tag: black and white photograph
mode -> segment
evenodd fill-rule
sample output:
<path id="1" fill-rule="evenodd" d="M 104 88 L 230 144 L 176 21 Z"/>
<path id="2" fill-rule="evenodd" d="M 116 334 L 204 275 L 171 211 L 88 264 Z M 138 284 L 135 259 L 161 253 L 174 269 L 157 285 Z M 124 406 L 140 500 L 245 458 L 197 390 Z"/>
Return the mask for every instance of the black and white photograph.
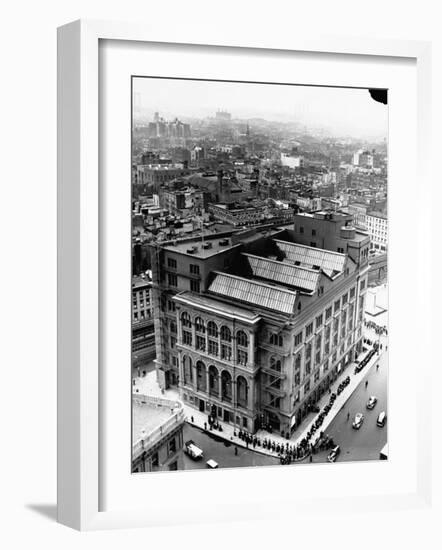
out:
<path id="1" fill-rule="evenodd" d="M 378 89 L 150 77 L 132 76 L 131 197 L 131 264 L 132 326 L 131 350 L 132 432 L 132 473 L 180 470 L 300 465 L 388 459 L 388 200 L 388 90 Z"/>

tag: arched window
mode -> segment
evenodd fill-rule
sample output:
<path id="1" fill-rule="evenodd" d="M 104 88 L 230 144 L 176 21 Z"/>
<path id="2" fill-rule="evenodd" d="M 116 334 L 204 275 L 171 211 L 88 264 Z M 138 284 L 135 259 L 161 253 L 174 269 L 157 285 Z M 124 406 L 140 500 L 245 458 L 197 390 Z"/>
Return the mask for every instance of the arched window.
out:
<path id="1" fill-rule="evenodd" d="M 193 380 L 192 365 L 192 361 L 190 357 L 186 355 L 183 358 L 183 368 L 184 384 L 192 384 Z"/>
<path id="2" fill-rule="evenodd" d="M 197 390 L 205 392 L 206 390 L 206 368 L 203 362 L 199 360 L 196 364 L 197 378 Z"/>
<path id="3" fill-rule="evenodd" d="M 221 340 L 227 342 L 231 342 L 231 333 L 230 329 L 226 326 L 222 326 L 221 329 Z"/>
<path id="4" fill-rule="evenodd" d="M 248 339 L 247 335 L 244 331 L 240 330 L 236 333 L 237 344 L 242 347 L 247 347 L 248 345 Z"/>
<path id="5" fill-rule="evenodd" d="M 246 379 L 242 376 L 238 376 L 237 379 L 237 405 L 241 407 L 247 408 L 248 404 L 248 385 Z"/>
<path id="6" fill-rule="evenodd" d="M 190 328 L 191 326 L 191 320 L 190 316 L 187 312 L 183 312 L 181 315 L 181 322 L 183 327 L 187 327 Z"/>
<path id="7" fill-rule="evenodd" d="M 278 357 L 274 356 L 272 356 L 270 360 L 270 365 L 271 369 L 277 371 L 277 372 L 281 372 L 282 368 L 281 361 Z"/>
<path id="8" fill-rule="evenodd" d="M 218 328 L 215 322 L 211 321 L 209 321 L 207 326 L 208 334 L 209 337 L 218 338 Z"/>
<path id="9" fill-rule="evenodd" d="M 201 317 L 197 317 L 195 320 L 195 331 L 199 333 L 205 333 L 205 325 L 203 320 Z"/>
<path id="10" fill-rule="evenodd" d="M 217 368 L 215 366 L 211 365 L 209 368 L 209 394 L 218 397 L 219 393 L 219 376 Z"/>
<path id="11" fill-rule="evenodd" d="M 231 401 L 232 397 L 232 380 L 231 376 L 229 372 L 224 370 L 222 373 L 221 377 L 222 395 L 222 399 L 224 400 Z"/>

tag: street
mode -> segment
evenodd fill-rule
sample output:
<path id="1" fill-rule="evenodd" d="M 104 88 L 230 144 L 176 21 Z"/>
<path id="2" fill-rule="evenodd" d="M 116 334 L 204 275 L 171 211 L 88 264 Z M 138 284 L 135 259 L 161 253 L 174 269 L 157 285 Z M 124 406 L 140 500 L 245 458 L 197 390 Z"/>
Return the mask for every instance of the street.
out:
<path id="1" fill-rule="evenodd" d="M 381 411 L 387 412 L 388 376 L 388 363 L 387 354 L 384 353 L 380 358 L 378 371 L 374 365 L 336 416 L 326 431 L 341 448 L 341 453 L 337 461 L 378 460 L 380 452 L 387 441 L 388 419 L 386 425 L 382 428 L 377 427 L 376 422 L 378 416 Z M 352 424 L 354 417 L 358 413 L 364 414 L 365 419 L 359 430 L 353 429 Z M 373 410 L 366 409 L 366 404 L 370 395 L 375 395 L 378 400 Z M 327 458 L 327 452 L 321 452 L 313 457 L 313 462 L 324 462 Z M 347 412 L 350 412 L 350 419 L 347 420 Z M 369 381 L 366 389 L 365 381 Z"/>
<path id="2" fill-rule="evenodd" d="M 259 466 L 276 465 L 280 463 L 279 459 L 239 447 L 237 456 L 235 453 L 235 445 L 221 439 L 214 434 L 210 433 L 205 433 L 201 430 L 186 423 L 184 429 L 184 443 L 190 439 L 199 447 L 203 450 L 204 454 L 203 460 L 196 461 L 184 454 L 184 470 L 197 469 L 203 469 L 207 468 L 206 461 L 213 458 L 222 468 L 228 468 L 248 466 Z"/>
<path id="3" fill-rule="evenodd" d="M 378 460 L 380 452 L 387 441 L 388 420 L 383 429 L 376 426 L 376 419 L 381 411 L 387 411 L 388 377 L 388 364 L 387 355 L 383 354 L 379 361 L 379 371 L 373 366 L 338 413 L 326 431 L 341 448 L 341 453 L 337 461 Z M 222 439 L 214 433 L 205 433 L 196 427 L 186 424 L 184 430 L 184 441 L 191 439 L 204 451 L 204 459 L 196 462 L 184 454 L 184 469 L 206 469 L 206 461 L 212 458 L 223 468 L 275 465 L 280 464 L 279 459 L 239 447 L 237 456 L 234 451 L 235 445 Z M 357 413 L 363 413 L 365 418 L 363 423 L 359 430 L 353 429 L 352 424 L 354 417 Z M 313 463 L 322 463 L 327 461 L 328 451 L 323 451 L 313 456 Z M 370 395 L 375 395 L 378 400 L 373 410 L 366 409 L 366 404 Z M 346 418 L 350 411 L 350 420 Z M 364 387 L 367 380 L 368 386 Z"/>

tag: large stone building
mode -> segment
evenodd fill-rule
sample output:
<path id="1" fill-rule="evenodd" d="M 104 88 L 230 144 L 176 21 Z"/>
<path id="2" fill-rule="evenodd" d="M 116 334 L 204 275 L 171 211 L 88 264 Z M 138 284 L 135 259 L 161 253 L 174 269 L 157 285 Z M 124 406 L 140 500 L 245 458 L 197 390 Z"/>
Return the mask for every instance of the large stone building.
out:
<path id="1" fill-rule="evenodd" d="M 182 400 L 200 411 L 216 415 L 220 419 L 253 432 L 267 424 L 287 435 L 291 433 L 331 383 L 362 349 L 362 327 L 367 283 L 369 238 L 353 229 L 351 215 L 325 211 L 296 215 L 293 229 L 239 232 L 202 241 L 192 240 L 154 247 L 152 262 L 157 305 L 161 313 L 157 319 L 157 372 L 160 385 L 178 384 Z"/>
<path id="2" fill-rule="evenodd" d="M 132 472 L 170 471 L 171 470 L 183 470 L 183 437 L 184 411 L 181 403 L 153 396 L 133 394 L 132 411 L 133 416 L 132 435 L 133 446 L 132 451 Z"/>

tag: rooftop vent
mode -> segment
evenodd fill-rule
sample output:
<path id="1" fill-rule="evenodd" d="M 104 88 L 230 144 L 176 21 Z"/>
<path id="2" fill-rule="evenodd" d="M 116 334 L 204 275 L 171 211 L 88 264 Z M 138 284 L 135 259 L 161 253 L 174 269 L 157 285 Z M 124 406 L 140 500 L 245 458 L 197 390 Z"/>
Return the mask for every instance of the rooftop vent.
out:
<path id="1" fill-rule="evenodd" d="M 229 239 L 225 238 L 226 239 L 222 239 L 219 241 L 219 245 L 221 246 L 225 246 L 229 245 Z"/>
<path id="2" fill-rule="evenodd" d="M 204 244 L 203 242 L 202 248 L 206 250 L 212 248 L 212 243 L 210 242 L 205 242 Z"/>
<path id="3" fill-rule="evenodd" d="M 197 246 L 193 246 L 189 248 L 188 248 L 186 252 L 189 254 L 195 254 L 197 252 L 198 248 Z"/>

